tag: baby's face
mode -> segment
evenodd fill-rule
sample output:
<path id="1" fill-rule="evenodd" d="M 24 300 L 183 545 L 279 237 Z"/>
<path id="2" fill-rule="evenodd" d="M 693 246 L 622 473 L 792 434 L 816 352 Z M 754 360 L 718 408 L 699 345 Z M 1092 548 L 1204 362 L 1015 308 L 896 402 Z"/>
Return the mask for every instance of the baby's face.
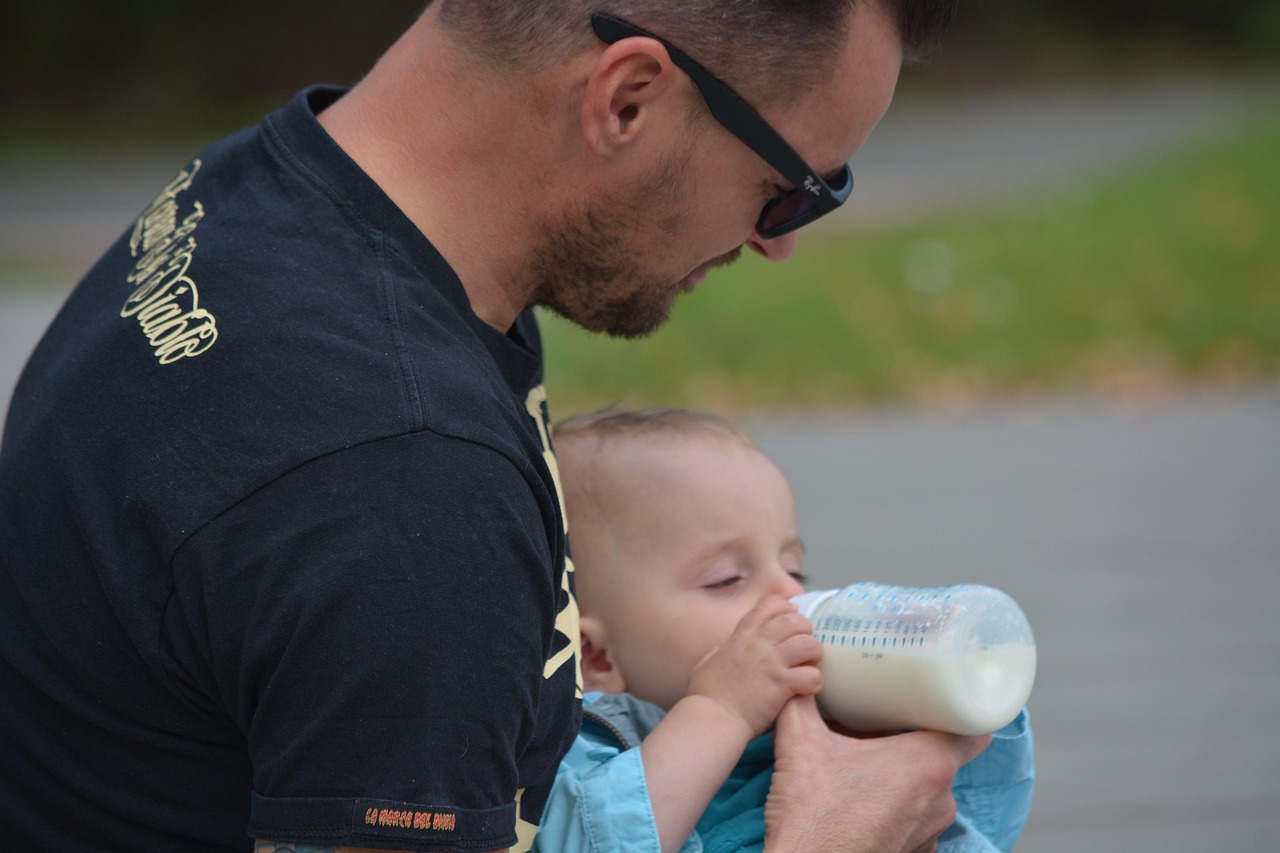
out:
<path id="1" fill-rule="evenodd" d="M 604 624 L 610 653 L 630 693 L 667 709 L 685 695 L 694 666 L 726 641 L 743 615 L 767 597 L 790 597 L 802 592 L 803 546 L 797 532 L 794 498 L 786 478 L 768 458 L 753 448 L 722 437 L 694 437 L 673 441 L 637 442 L 621 450 L 613 474 L 626 474 L 624 488 L 609 490 L 610 541 L 593 543 L 593 549 L 606 549 L 613 567 L 606 573 L 580 578 L 579 589 L 584 608 Z"/>

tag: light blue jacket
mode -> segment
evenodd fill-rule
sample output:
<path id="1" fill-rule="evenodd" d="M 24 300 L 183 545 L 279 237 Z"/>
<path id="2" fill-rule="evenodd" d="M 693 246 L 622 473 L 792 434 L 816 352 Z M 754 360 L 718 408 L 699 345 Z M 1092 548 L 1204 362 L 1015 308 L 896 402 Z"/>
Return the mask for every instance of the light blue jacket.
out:
<path id="1" fill-rule="evenodd" d="M 545 809 L 533 850 L 542 853 L 633 853 L 660 853 L 660 846 L 637 745 L 664 715 L 659 708 L 628 696 L 588 692 L 584 698 L 582 730 L 560 767 Z M 954 824 L 939 838 L 939 853 L 1009 853 L 1020 834 L 1030 809 L 1034 781 L 1033 736 L 1025 710 L 1016 720 L 995 734 L 991 747 L 959 771 L 952 788 L 960 811 Z M 741 853 L 763 850 L 765 801 L 773 768 L 772 737 L 768 734 L 751 741 L 741 760 L 682 847 L 680 853 Z"/>

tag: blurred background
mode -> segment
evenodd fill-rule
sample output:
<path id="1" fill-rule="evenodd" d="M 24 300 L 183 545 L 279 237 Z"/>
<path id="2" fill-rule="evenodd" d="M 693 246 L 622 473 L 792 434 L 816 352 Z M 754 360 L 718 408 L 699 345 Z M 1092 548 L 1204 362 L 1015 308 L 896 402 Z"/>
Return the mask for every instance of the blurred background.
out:
<path id="1" fill-rule="evenodd" d="M 867 579 L 905 583 L 992 582 L 1021 601 L 1038 633 L 1041 667 L 1033 703 L 1041 780 L 1021 851 L 1280 851 L 1280 335 L 1280 4 L 1272 0 L 966 0 L 944 50 L 924 66 L 907 68 L 891 112 L 852 163 L 858 185 L 847 206 L 805 233 L 795 257 L 778 266 L 747 256 L 680 301 L 669 325 L 644 342 L 614 342 L 545 318 L 549 390 L 557 417 L 615 402 L 712 408 L 743 422 L 793 480 L 816 587 Z M 181 2 L 47 0 L 0 5 L 0 406 L 6 406 L 23 361 L 69 289 L 196 149 L 254 121 L 310 82 L 353 83 L 422 9 L 422 2 Z"/>

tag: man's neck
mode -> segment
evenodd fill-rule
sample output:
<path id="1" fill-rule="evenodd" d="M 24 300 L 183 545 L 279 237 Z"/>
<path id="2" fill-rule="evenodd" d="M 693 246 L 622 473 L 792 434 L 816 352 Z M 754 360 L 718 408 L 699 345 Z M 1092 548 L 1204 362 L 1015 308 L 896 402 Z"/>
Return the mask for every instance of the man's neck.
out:
<path id="1" fill-rule="evenodd" d="M 568 105 L 559 106 L 539 88 L 548 81 L 507 80 L 470 72 L 463 53 L 434 20 L 437 14 L 430 9 L 386 54 L 363 81 L 319 117 L 323 127 L 431 241 L 459 275 L 476 315 L 504 333 L 533 301 L 535 285 L 528 277 L 531 258 L 548 209 L 554 209 L 557 188 L 548 176 L 556 170 L 552 162 L 564 149 Z"/>

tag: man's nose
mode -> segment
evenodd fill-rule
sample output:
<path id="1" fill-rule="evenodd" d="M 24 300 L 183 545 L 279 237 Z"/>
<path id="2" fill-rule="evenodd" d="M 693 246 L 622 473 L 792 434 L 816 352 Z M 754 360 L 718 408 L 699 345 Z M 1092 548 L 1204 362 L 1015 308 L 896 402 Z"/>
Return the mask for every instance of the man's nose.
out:
<path id="1" fill-rule="evenodd" d="M 751 250 L 772 261 L 782 261 L 791 255 L 797 246 L 797 232 L 794 231 L 775 238 L 763 238 L 758 233 L 754 233 L 747 243 Z"/>

